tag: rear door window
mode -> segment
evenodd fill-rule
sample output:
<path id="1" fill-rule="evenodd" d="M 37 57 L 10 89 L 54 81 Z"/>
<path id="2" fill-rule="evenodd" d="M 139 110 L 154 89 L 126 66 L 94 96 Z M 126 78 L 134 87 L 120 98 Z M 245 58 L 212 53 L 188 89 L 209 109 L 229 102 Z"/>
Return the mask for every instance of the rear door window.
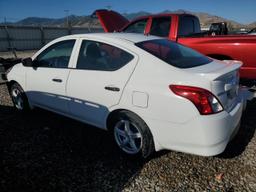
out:
<path id="1" fill-rule="evenodd" d="M 163 37 L 168 37 L 169 35 L 171 21 L 171 17 L 160 17 L 158 18 L 153 18 L 151 27 L 150 32 L 151 36 L 152 35 Z"/>
<path id="2" fill-rule="evenodd" d="M 201 32 L 200 25 L 198 18 L 197 18 L 193 16 L 180 16 L 179 21 L 179 26 L 178 35 L 181 36 L 187 36 L 192 35 L 196 33 L 200 33 Z"/>
<path id="3" fill-rule="evenodd" d="M 136 44 L 137 46 L 155 56 L 165 62 L 175 67 L 182 68 L 190 68 L 199 66 L 207 64 L 213 61 L 209 58 L 201 54 L 194 50 L 177 43 L 166 39 L 157 39 L 155 40 L 145 41 L 137 43 Z"/>
<path id="4" fill-rule="evenodd" d="M 82 43 L 79 54 L 77 65 L 77 69 L 91 70 L 106 71 L 113 71 L 117 70 L 121 68 L 130 62 L 134 57 L 134 56 L 127 52 L 117 47 L 107 44 L 99 42 L 94 41 L 84 40 Z"/>
<path id="5" fill-rule="evenodd" d="M 142 19 L 144 20 L 140 20 L 132 23 L 127 27 L 123 30 L 123 32 L 130 33 L 140 33 L 144 34 L 145 29 L 148 19 Z"/>

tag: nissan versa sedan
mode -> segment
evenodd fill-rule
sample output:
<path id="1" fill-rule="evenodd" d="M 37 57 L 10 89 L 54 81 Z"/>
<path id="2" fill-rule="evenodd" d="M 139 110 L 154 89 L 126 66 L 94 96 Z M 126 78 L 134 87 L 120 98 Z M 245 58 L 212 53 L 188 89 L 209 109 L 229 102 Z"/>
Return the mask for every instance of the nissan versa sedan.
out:
<path id="1" fill-rule="evenodd" d="M 14 66 L 7 75 L 10 94 L 17 110 L 24 111 L 39 107 L 109 131 L 120 150 L 129 155 L 146 158 L 155 151 L 165 149 L 205 156 L 213 156 L 223 152 L 227 144 L 239 129 L 244 102 L 239 89 L 239 70 L 241 63 L 237 61 L 227 61 L 223 62 L 211 59 L 187 47 L 163 38 L 126 33 L 112 34 L 98 33 L 66 36 L 55 40 L 46 45 L 31 58 L 24 59 L 21 63 Z"/>

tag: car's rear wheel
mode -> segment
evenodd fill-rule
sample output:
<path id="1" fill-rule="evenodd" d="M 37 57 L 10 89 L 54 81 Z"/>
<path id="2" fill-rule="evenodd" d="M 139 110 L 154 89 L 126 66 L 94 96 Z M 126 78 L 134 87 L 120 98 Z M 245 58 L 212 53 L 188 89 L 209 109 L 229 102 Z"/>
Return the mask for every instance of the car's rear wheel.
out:
<path id="1" fill-rule="evenodd" d="M 10 95 L 11 97 L 15 108 L 19 111 L 25 112 L 29 110 L 30 109 L 29 105 L 28 100 L 25 93 L 22 88 L 21 88 L 19 84 L 15 83 L 13 83 L 10 88 Z"/>
<path id="2" fill-rule="evenodd" d="M 139 117 L 133 113 L 126 111 L 121 111 L 113 118 L 112 125 L 112 130 L 115 142 L 120 150 L 126 154 L 130 156 L 137 156 L 141 157 L 146 158 L 151 155 L 154 151 L 154 146 L 153 137 L 148 127 L 144 121 Z"/>

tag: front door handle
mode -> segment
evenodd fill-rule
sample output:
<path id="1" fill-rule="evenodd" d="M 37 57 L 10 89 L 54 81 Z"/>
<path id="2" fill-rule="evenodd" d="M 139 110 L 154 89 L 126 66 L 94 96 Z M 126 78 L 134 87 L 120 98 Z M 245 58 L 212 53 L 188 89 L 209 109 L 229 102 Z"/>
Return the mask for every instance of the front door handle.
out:
<path id="1" fill-rule="evenodd" d="M 58 79 L 54 78 L 53 80 L 52 78 L 52 81 L 60 83 L 62 82 L 62 79 Z"/>
<path id="2" fill-rule="evenodd" d="M 111 91 L 119 92 L 120 90 L 121 89 L 117 87 L 107 86 L 106 85 L 105 89 Z"/>

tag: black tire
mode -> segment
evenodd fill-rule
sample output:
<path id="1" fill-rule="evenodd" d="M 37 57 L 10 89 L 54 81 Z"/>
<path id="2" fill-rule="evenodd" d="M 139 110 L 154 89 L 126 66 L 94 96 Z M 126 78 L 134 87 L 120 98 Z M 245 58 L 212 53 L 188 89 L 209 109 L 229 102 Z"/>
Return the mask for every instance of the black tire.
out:
<path id="1" fill-rule="evenodd" d="M 146 124 L 140 117 L 133 113 L 128 111 L 120 111 L 111 118 L 110 129 L 111 129 L 111 133 L 113 137 L 115 143 L 121 152 L 131 157 L 142 158 L 146 158 L 150 156 L 154 151 L 155 153 L 155 148 L 152 134 L 150 130 Z M 130 128 L 135 130 L 136 129 L 140 132 L 134 134 L 141 134 L 141 142 L 139 142 L 141 147 L 140 147 L 139 151 L 133 152 L 135 153 L 128 152 L 122 148 L 118 142 L 118 139 L 115 133 L 115 129 L 117 126 L 121 121 L 130 122 Z"/>
<path id="2" fill-rule="evenodd" d="M 14 83 L 10 85 L 9 90 L 11 98 L 13 102 L 13 104 L 16 110 L 23 112 L 27 112 L 30 111 L 30 108 L 28 100 L 26 95 L 24 91 L 18 83 Z M 21 102 L 23 103 L 19 103 L 18 100 Z M 16 92 L 16 96 L 15 94 Z"/>
<path id="3" fill-rule="evenodd" d="M 233 132 L 230 138 L 230 141 L 236 140 L 235 139 L 240 129 L 241 124 L 241 120 L 240 120 L 237 126 Z"/>

